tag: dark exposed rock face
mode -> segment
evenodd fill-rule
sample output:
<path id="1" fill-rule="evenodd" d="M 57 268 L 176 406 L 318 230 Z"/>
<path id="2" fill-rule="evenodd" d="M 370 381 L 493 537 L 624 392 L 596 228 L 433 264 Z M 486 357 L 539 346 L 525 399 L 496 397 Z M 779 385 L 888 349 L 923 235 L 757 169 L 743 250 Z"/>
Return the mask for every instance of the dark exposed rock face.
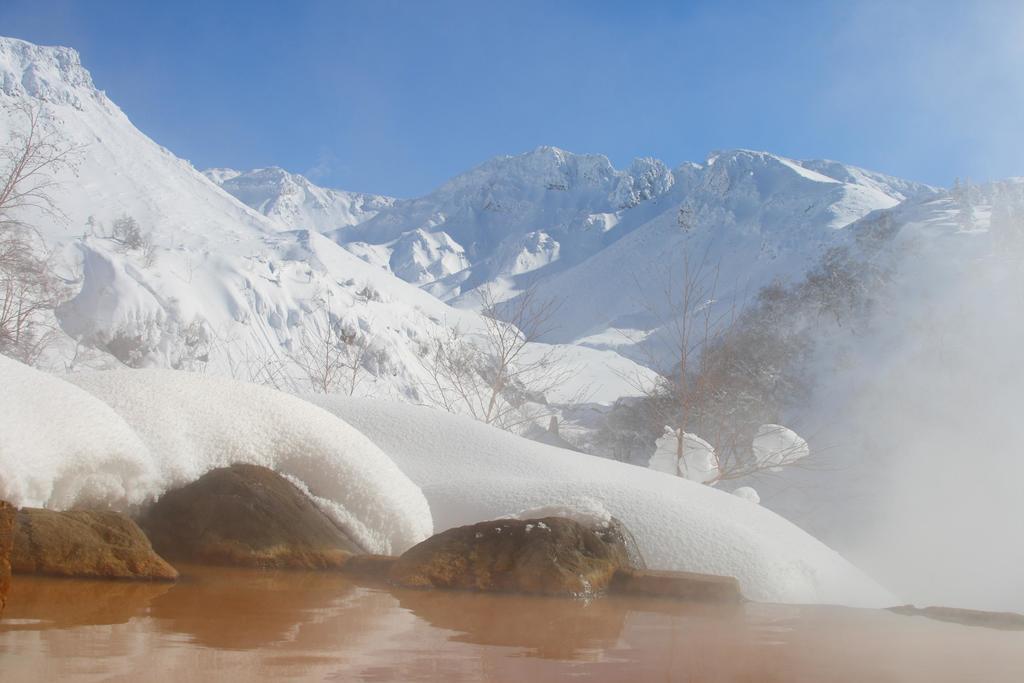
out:
<path id="1" fill-rule="evenodd" d="M 147 511 L 140 522 L 159 552 L 170 559 L 197 563 L 267 568 L 322 569 L 341 568 L 350 555 L 363 552 L 344 532 L 299 489 L 280 475 L 264 467 L 235 463 L 229 467 L 212 470 L 193 483 L 167 493 Z"/>
<path id="2" fill-rule="evenodd" d="M 502 592 L 516 592 L 555 595 L 587 595 L 604 591 L 609 585 L 616 571 L 632 566 L 625 538 L 629 536 L 616 521 L 606 527 L 589 527 L 566 518 L 549 517 L 532 520 L 497 520 L 451 529 L 431 537 L 404 553 L 391 569 L 389 576 L 393 582 L 409 587 L 429 587 Z"/>
<path id="3" fill-rule="evenodd" d="M 138 525 L 125 515 L 111 511 L 78 510 L 63 512 L 32 508 L 18 510 L 11 565 L 15 574 L 38 574 L 68 577 L 167 580 L 175 580 L 178 572 L 156 553 Z"/>
<path id="4" fill-rule="evenodd" d="M 15 518 L 15 510 L 10 504 L 4 501 L 0 501 L 0 612 L 2 612 L 6 603 L 6 597 L 9 589 L 11 572 L 11 566 L 10 561 L 14 538 Z"/>

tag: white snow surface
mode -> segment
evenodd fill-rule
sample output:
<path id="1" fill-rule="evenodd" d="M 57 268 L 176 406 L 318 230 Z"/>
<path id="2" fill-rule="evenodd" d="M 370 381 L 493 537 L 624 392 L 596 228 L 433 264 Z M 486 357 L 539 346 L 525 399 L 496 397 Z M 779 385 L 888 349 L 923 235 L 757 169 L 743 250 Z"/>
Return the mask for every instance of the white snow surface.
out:
<path id="1" fill-rule="evenodd" d="M 243 172 L 222 168 L 210 169 L 203 172 L 205 176 L 245 204 L 263 214 L 286 229 L 329 230 L 357 224 L 374 216 L 382 209 L 392 204 L 394 200 L 390 197 L 325 188 L 316 185 L 302 175 L 288 172 L 278 167 L 270 167 Z"/>
<path id="2" fill-rule="evenodd" d="M 836 553 L 794 525 L 766 509 L 715 489 L 641 468 L 531 442 L 466 418 L 416 406 L 336 397 L 308 396 L 364 433 L 396 461 L 406 474 L 423 489 L 431 508 L 436 531 L 485 520 L 512 516 L 547 506 L 571 506 L 582 497 L 597 501 L 632 532 L 649 567 L 736 576 L 749 599 L 794 603 L 835 603 L 866 606 L 894 605 L 896 599 Z"/>
<path id="3" fill-rule="evenodd" d="M 122 430 L 126 422 L 135 433 L 133 457 L 157 475 L 156 481 L 139 492 L 126 487 L 124 503 L 134 503 L 196 480 L 211 469 L 241 462 L 262 465 L 303 482 L 324 509 L 367 551 L 388 554 L 401 552 L 428 537 L 432 529 L 431 514 L 423 494 L 379 448 L 344 421 L 293 396 L 259 386 L 185 372 L 162 370 L 82 372 L 67 377 L 71 384 L 49 377 L 39 384 L 22 383 L 23 390 L 12 394 L 20 401 L 34 392 L 45 397 L 45 387 L 52 385 L 69 396 L 87 393 L 109 406 L 105 415 L 93 409 L 92 418 Z M 74 451 L 59 441 L 51 450 L 53 461 L 73 463 L 87 475 L 95 467 L 90 460 L 80 463 Z M 92 441 L 86 428 L 79 434 L 62 425 L 58 431 L 68 439 L 78 439 L 89 452 L 103 452 L 107 441 Z M 60 508 L 78 502 L 65 497 L 57 501 Z M 33 469 L 23 458 L 13 470 Z M 55 413 L 42 410 L 39 415 L 55 417 Z"/>
<path id="4" fill-rule="evenodd" d="M 792 430 L 784 426 L 773 424 L 766 424 L 760 426 L 753 440 L 752 446 L 755 459 L 761 467 L 775 468 L 793 463 L 808 456 L 810 452 L 807 442 Z"/>
<path id="5" fill-rule="evenodd" d="M 715 481 L 719 474 L 718 460 L 714 449 L 708 442 L 694 434 L 683 432 L 683 458 L 678 458 L 678 436 L 672 428 L 666 426 L 664 433 L 656 442 L 656 449 L 649 462 L 648 467 L 653 470 L 685 478 L 702 484 Z"/>
<path id="6" fill-rule="evenodd" d="M 544 505 L 523 510 L 515 514 L 511 518 L 522 520 L 538 519 L 548 517 L 560 517 L 569 519 L 590 527 L 606 527 L 611 523 L 612 515 L 608 510 L 599 500 L 584 496 L 574 496 L 561 503 L 550 505 Z"/>
<path id="7" fill-rule="evenodd" d="M 20 507 L 25 506 L 64 509 L 78 504 L 127 508 L 142 503 L 160 492 L 160 473 L 146 446 L 127 423 L 106 404 L 71 384 L 0 355 L 0 498 Z"/>
<path id="8" fill-rule="evenodd" d="M 760 504 L 760 497 L 755 488 L 748 486 L 742 486 L 732 490 L 732 495 L 755 504 Z"/>

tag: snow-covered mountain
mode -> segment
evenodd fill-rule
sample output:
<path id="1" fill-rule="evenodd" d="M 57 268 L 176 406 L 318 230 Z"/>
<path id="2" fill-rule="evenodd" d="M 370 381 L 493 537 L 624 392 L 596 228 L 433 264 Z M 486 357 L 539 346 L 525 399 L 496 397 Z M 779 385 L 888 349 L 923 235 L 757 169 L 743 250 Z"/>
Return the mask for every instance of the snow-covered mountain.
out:
<path id="1" fill-rule="evenodd" d="M 283 215 L 304 216 L 312 225 L 321 207 L 333 226 L 367 216 L 390 202 L 386 198 L 322 191 L 300 178 L 275 169 L 236 175 L 221 170 L 206 176 L 142 134 L 104 93 L 96 88 L 74 50 L 4 38 L 0 40 L 0 140 L 25 124 L 19 104 L 41 111 L 43 121 L 60 147 L 73 147 L 74 167 L 61 169 L 51 192 L 61 217 L 30 210 L 18 216 L 35 227 L 57 253 L 55 269 L 68 284 L 72 297 L 56 311 L 63 342 L 49 363 L 61 368 L 119 360 L 130 365 L 182 367 L 273 383 L 286 383 L 304 346 L 330 326 L 357 348 L 363 378 L 358 392 L 413 399 L 425 373 L 421 356 L 432 340 L 456 326 L 469 333 L 482 328 L 479 314 L 452 308 L 426 292 L 357 257 L 309 227 L 283 225 Z M 592 395 L 608 402 L 628 389 L 617 373 L 637 370 L 634 364 L 614 354 L 568 348 L 575 361 L 592 367 L 587 381 L 599 380 Z M 114 234 L 128 217 L 138 226 L 143 243 L 130 249 Z M 211 177 L 253 198 L 263 191 L 272 196 L 253 210 L 217 185 Z"/>
<path id="2" fill-rule="evenodd" d="M 698 256 L 717 270 L 722 300 L 750 295 L 775 278 L 799 279 L 829 247 L 845 239 L 844 227 L 875 210 L 933 195 L 933 188 L 834 162 L 795 160 L 743 149 L 712 154 L 702 163 L 684 163 L 673 169 L 655 159 L 639 159 L 621 171 L 602 155 L 574 154 L 551 146 L 493 159 L 456 177 L 424 197 L 401 200 L 321 188 L 302 177 L 274 167 L 245 172 L 214 168 L 203 174 L 138 132 L 120 109 L 95 87 L 74 50 L 0 40 L 0 92 L 7 103 L 40 104 L 62 141 L 77 148 L 76 169 L 63 172 L 56 198 L 66 220 L 40 215 L 27 217 L 61 253 L 61 273 L 76 295 L 58 311 L 62 330 L 86 350 L 95 348 L 131 364 L 203 368 L 236 375 L 259 374 L 299 353 L 304 343 L 330 322 L 373 352 L 362 357 L 377 391 L 410 397 L 423 372 L 422 355 L 430 340 L 452 328 L 480 330 L 475 290 L 486 285 L 500 299 L 513 298 L 532 284 L 541 296 L 564 302 L 548 341 L 570 345 L 572 359 L 615 371 L 587 371 L 603 402 L 635 389 L 619 375 L 643 372 L 625 356 L 643 359 L 635 338 L 649 338 L 661 323 L 647 305 L 683 252 Z M 145 236 L 145 247 L 129 250 L 110 237 L 116 221 L 131 217 Z M 0 134 L 19 124 L 17 112 L 9 109 L 0 122 Z"/>
<path id="3" fill-rule="evenodd" d="M 425 197 L 393 201 L 362 221 L 341 220 L 326 234 L 362 259 L 463 308 L 477 305 L 476 288 L 486 286 L 500 298 L 511 298 L 533 285 L 547 298 L 564 299 L 563 317 L 549 339 L 640 354 L 632 347 L 632 332 L 647 337 L 655 325 L 647 304 L 684 251 L 718 271 L 722 299 L 743 299 L 777 278 L 798 279 L 831 246 L 842 240 L 841 229 L 871 212 L 935 193 L 931 187 L 831 161 L 801 161 L 743 149 L 711 154 L 703 163 L 685 163 L 672 170 L 656 159 L 638 159 L 626 170 L 617 170 L 605 156 L 575 154 L 553 147 L 540 147 L 525 154 L 496 158 L 452 179 Z M 243 201 L 260 210 L 275 198 L 231 191 Z"/>
<path id="4" fill-rule="evenodd" d="M 395 202 L 393 198 L 377 195 L 344 191 L 319 187 L 300 174 L 291 174 L 278 166 L 244 172 L 223 168 L 209 169 L 203 174 L 245 204 L 265 215 L 285 228 L 321 231 L 352 225 L 366 221 Z"/>

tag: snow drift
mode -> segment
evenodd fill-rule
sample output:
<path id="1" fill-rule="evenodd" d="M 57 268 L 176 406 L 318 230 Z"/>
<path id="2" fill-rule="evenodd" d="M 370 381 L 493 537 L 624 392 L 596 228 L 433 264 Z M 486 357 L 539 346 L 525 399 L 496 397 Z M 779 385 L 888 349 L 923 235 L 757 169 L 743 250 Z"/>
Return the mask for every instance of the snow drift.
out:
<path id="1" fill-rule="evenodd" d="M 0 356 L 0 496 L 14 503 L 63 509 L 78 505 L 107 505 L 124 508 L 148 502 L 164 492 L 195 480 L 211 469 L 242 461 L 268 467 L 305 485 L 321 506 L 367 551 L 398 554 L 430 535 L 433 526 L 425 496 L 376 445 L 342 420 L 297 398 L 262 387 L 188 373 L 171 371 L 116 371 L 77 374 L 66 382 Z"/>
<path id="2" fill-rule="evenodd" d="M 77 504 L 123 506 L 137 505 L 160 492 L 160 474 L 147 448 L 127 423 L 106 404 L 71 384 L 0 355 L 0 498 L 20 507 L 25 506 L 64 509 Z"/>
<path id="3" fill-rule="evenodd" d="M 437 531 L 477 521 L 520 514 L 525 509 L 566 504 L 574 500 L 591 499 L 625 523 L 635 537 L 649 567 L 737 576 L 748 599 L 794 603 L 836 603 L 867 606 L 892 605 L 895 599 L 831 549 L 771 511 L 731 495 L 677 477 L 532 442 L 465 418 L 420 407 L 334 397 L 309 397 L 370 437 L 422 488 L 429 502 Z"/>

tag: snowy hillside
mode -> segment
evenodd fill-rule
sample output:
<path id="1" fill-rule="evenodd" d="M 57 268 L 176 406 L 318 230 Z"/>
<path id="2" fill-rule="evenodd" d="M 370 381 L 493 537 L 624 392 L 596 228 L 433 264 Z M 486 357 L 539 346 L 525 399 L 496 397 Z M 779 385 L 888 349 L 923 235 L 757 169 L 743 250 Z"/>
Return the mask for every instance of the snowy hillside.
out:
<path id="1" fill-rule="evenodd" d="M 223 170 L 204 175 L 143 135 L 105 94 L 96 88 L 73 49 L 41 47 L 13 39 L 0 39 L 0 100 L 5 107 L 0 123 L 2 139 L 25 123 L 16 105 L 38 106 L 60 145 L 74 148 L 74 168 L 61 170 L 52 193 L 62 218 L 29 211 L 18 217 L 37 227 L 51 249 L 57 249 L 56 270 L 68 284 L 71 298 L 56 311 L 64 341 L 47 360 L 51 367 L 103 366 L 118 362 L 137 367 L 170 367 L 210 372 L 296 389 L 309 385 L 298 365 L 329 334 L 344 340 L 354 370 L 338 390 L 414 400 L 424 379 L 423 349 L 455 327 L 471 334 L 482 326 L 478 314 L 452 308 L 418 288 L 351 254 L 316 231 L 322 224 L 361 220 L 391 202 L 385 198 L 325 191 L 275 168 L 243 175 Z M 595 391 L 611 400 L 629 390 L 619 374 L 638 369 L 624 358 L 605 355 L 592 364 L 599 376 Z M 210 177 L 248 195 L 267 215 L 251 209 L 215 184 Z M 127 245 L 117 231 L 133 224 L 139 232 L 138 245 Z M 568 349 L 579 362 L 597 357 L 585 349 Z M 311 224 L 314 229 L 283 226 L 285 216 Z"/>
<path id="2" fill-rule="evenodd" d="M 392 198 L 376 195 L 350 192 L 319 187 L 301 175 L 290 173 L 278 167 L 273 167 L 243 172 L 221 168 L 204 171 L 204 175 L 245 204 L 255 209 L 286 229 L 307 229 L 320 232 L 366 221 L 394 202 Z"/>

